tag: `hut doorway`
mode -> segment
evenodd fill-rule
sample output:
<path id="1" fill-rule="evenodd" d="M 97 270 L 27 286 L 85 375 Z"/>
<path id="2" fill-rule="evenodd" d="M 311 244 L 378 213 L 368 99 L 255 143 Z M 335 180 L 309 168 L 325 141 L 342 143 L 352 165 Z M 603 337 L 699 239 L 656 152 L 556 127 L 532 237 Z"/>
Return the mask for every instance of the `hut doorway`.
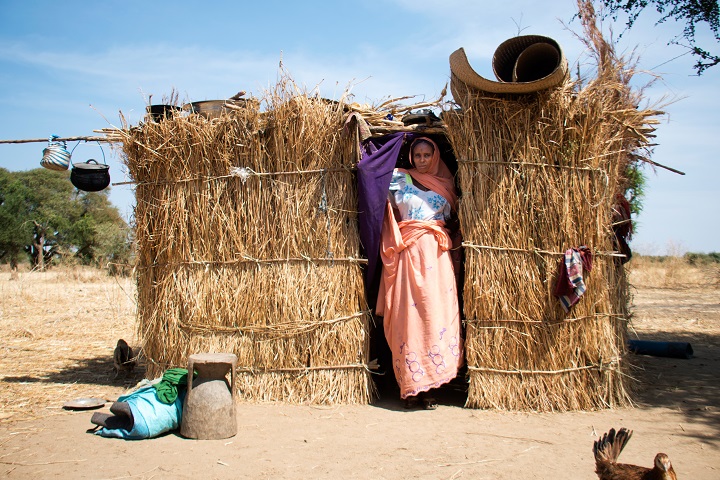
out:
<path id="1" fill-rule="evenodd" d="M 391 408 L 399 404 L 400 392 L 393 368 L 392 354 L 384 333 L 383 318 L 374 314 L 378 296 L 378 291 L 382 269 L 382 262 L 378 258 L 376 262 L 371 259 L 365 276 L 367 297 L 370 308 L 373 312 L 373 322 L 370 327 L 370 360 L 372 364 L 377 363 L 377 374 L 373 376 L 377 390 L 380 404 L 386 404 Z M 370 149 L 366 148 L 365 153 L 379 151 L 383 149 L 393 152 L 391 158 L 386 159 L 382 170 L 391 172 L 395 168 L 411 168 L 409 158 L 411 142 L 421 136 L 428 137 L 436 143 L 440 151 L 440 156 L 455 179 L 458 168 L 458 163 L 452 147 L 446 135 L 439 133 L 427 134 L 406 132 L 370 139 L 373 145 Z M 467 399 L 467 387 L 465 362 L 463 357 L 461 369 L 453 380 L 432 391 L 433 395 L 441 404 L 463 406 Z M 463 307 L 464 259 L 461 247 L 452 252 L 454 257 L 453 266 L 456 276 L 456 288 L 459 304 L 461 337 L 465 338 Z M 387 184 L 379 189 L 385 193 L 381 198 L 382 208 L 379 212 L 383 213 L 387 196 Z M 367 222 L 360 218 L 361 236 L 367 238 L 362 232 L 363 226 L 367 226 Z M 366 246 L 379 244 L 374 240 L 362 242 Z M 373 179 L 381 178 L 376 167 L 373 171 Z M 366 192 L 360 184 L 360 197 Z M 380 203 L 371 209 L 377 213 Z M 456 190 L 461 193 L 456 179 Z M 360 167 L 360 177 L 364 170 Z"/>

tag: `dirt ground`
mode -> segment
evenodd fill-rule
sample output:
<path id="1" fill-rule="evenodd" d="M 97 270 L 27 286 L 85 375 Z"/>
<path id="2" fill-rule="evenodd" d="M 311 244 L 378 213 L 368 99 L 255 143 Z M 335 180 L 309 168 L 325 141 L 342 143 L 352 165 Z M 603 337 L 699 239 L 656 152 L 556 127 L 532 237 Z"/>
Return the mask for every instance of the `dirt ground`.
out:
<path id="1" fill-rule="evenodd" d="M 444 389 L 436 411 L 405 411 L 396 397 L 388 392 L 372 405 L 326 407 L 238 403 L 238 435 L 225 440 L 189 440 L 173 433 L 151 440 L 129 441 L 103 438 L 87 433 L 93 411 L 67 411 L 61 407 L 66 401 L 82 397 L 99 397 L 109 401 L 100 411 L 106 412 L 111 401 L 144 376 L 141 367 L 132 376 L 113 378 L 111 354 L 118 337 L 134 342 L 132 281 L 109 278 L 98 272 L 80 269 L 21 274 L 19 280 L 9 281 L 9 272 L 0 270 L 0 478 L 112 479 L 225 478 L 494 479 L 595 479 L 592 442 L 611 427 L 630 427 L 635 433 L 621 457 L 624 462 L 650 466 L 657 451 L 669 454 L 680 479 L 720 479 L 720 274 L 717 268 L 639 263 L 631 277 L 634 286 L 634 335 L 643 340 L 665 340 L 690 343 L 695 353 L 690 360 L 633 355 L 637 368 L 632 373 L 639 382 L 636 407 L 603 411 L 544 414 L 471 410 L 462 408 L 464 394 L 459 387 Z"/>

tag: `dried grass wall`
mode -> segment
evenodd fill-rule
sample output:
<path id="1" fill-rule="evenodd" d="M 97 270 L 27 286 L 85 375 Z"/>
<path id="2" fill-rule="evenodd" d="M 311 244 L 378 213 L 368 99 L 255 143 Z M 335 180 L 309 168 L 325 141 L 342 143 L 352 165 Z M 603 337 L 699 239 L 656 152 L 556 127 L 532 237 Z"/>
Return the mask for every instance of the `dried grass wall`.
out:
<path id="1" fill-rule="evenodd" d="M 641 95 L 629 86 L 630 69 L 615 54 L 596 29 L 588 28 L 588 44 L 598 57 L 597 78 L 584 85 L 567 82 L 557 89 L 529 95 L 503 96 L 471 90 L 455 81 L 451 88 L 462 109 L 444 116 L 458 162 L 462 195 L 459 214 L 466 253 L 464 303 L 467 329 L 466 350 L 470 384 L 467 406 L 475 408 L 546 411 L 589 410 L 630 404 L 629 367 L 625 360 L 628 313 L 628 292 L 625 272 L 613 250 L 612 210 L 616 193 L 625 191 L 627 169 L 647 143 L 656 111 L 637 109 Z M 559 263 L 566 249 L 586 245 L 594 252 L 592 272 L 585 275 L 587 291 L 567 315 L 553 293 Z"/>
<path id="2" fill-rule="evenodd" d="M 188 354 L 205 352 L 229 352 L 238 355 L 237 387 L 240 398 L 249 400 L 324 403 L 368 403 L 373 391 L 367 367 L 369 317 L 362 283 L 357 226 L 357 196 L 354 172 L 356 139 L 342 136 L 343 105 L 315 99 L 297 91 L 290 81 L 281 81 L 276 88 L 265 95 L 263 113 L 256 107 L 238 108 L 211 121 L 197 114 L 179 114 L 158 123 L 147 122 L 128 129 L 123 142 L 129 172 L 137 183 L 135 216 L 138 252 L 138 324 L 150 375 L 157 376 L 170 366 L 186 366 Z"/>

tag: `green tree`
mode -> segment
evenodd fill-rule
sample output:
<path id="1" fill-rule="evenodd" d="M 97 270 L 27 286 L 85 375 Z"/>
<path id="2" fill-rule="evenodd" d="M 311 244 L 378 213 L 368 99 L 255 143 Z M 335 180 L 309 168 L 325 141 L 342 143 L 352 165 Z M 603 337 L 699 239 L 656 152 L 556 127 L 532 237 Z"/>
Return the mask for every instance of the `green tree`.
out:
<path id="1" fill-rule="evenodd" d="M 19 213 L 25 209 L 25 200 L 29 194 L 25 185 L 5 169 L 0 168 L 0 259 L 9 263 L 14 272 L 17 268 L 18 263 L 25 246 L 29 244 L 32 237 L 32 228 Z"/>
<path id="2" fill-rule="evenodd" d="M 67 172 L 63 173 L 54 172 L 43 168 L 28 171 L 14 172 L 16 179 L 24 186 L 25 200 L 21 210 L 17 212 L 17 217 L 23 220 L 23 225 L 30 226 L 31 230 L 31 237 L 29 243 L 24 244 L 24 250 L 30 255 L 33 266 L 40 270 L 45 269 L 46 262 L 56 255 L 61 253 L 61 247 L 67 238 L 67 234 L 70 226 L 74 204 L 75 189 L 69 181 Z"/>
<path id="3" fill-rule="evenodd" d="M 126 262 L 130 252 L 129 242 L 130 229 L 117 210 L 109 201 L 107 191 L 87 193 L 76 190 L 70 182 L 68 172 L 56 172 L 40 168 L 34 170 L 19 172 L 10 172 L 0 168 L 0 257 L 7 257 L 8 261 L 17 263 L 20 252 L 25 251 L 29 256 L 35 269 L 44 269 L 49 260 L 56 257 L 71 256 L 86 264 L 102 265 L 109 261 Z"/>
<path id="4" fill-rule="evenodd" d="M 651 5 L 662 16 L 655 24 L 660 24 L 672 19 L 685 24 L 683 32 L 670 40 L 669 43 L 684 46 L 697 58 L 694 68 L 699 76 L 706 70 L 720 63 L 720 56 L 712 53 L 696 43 L 696 28 L 708 25 L 715 39 L 720 41 L 720 10 L 717 0 L 599 0 L 605 8 L 604 17 L 610 16 L 613 20 L 617 20 L 620 12 L 624 12 L 628 17 L 626 24 L 627 29 L 632 28 L 642 11 Z"/>
<path id="5" fill-rule="evenodd" d="M 70 227 L 71 242 L 76 249 L 75 256 L 86 264 L 95 264 L 101 266 L 109 262 L 126 262 L 130 253 L 130 229 L 117 210 L 108 200 L 107 190 L 100 192 L 90 192 L 79 195 L 77 203 L 78 209 Z"/>

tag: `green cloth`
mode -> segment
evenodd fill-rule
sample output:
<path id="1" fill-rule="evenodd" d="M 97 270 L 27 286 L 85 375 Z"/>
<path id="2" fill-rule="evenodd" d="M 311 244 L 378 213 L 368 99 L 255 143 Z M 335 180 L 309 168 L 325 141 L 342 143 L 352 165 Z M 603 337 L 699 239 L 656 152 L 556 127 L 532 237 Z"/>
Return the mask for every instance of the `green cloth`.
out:
<path id="1" fill-rule="evenodd" d="M 165 371 L 161 381 L 154 385 L 157 392 L 156 394 L 159 401 L 166 404 L 170 404 L 174 403 L 178 395 L 178 387 L 185 387 L 187 384 L 187 377 L 188 373 L 187 369 L 181 368 L 172 368 Z M 197 375 L 195 374 L 193 378 Z"/>

